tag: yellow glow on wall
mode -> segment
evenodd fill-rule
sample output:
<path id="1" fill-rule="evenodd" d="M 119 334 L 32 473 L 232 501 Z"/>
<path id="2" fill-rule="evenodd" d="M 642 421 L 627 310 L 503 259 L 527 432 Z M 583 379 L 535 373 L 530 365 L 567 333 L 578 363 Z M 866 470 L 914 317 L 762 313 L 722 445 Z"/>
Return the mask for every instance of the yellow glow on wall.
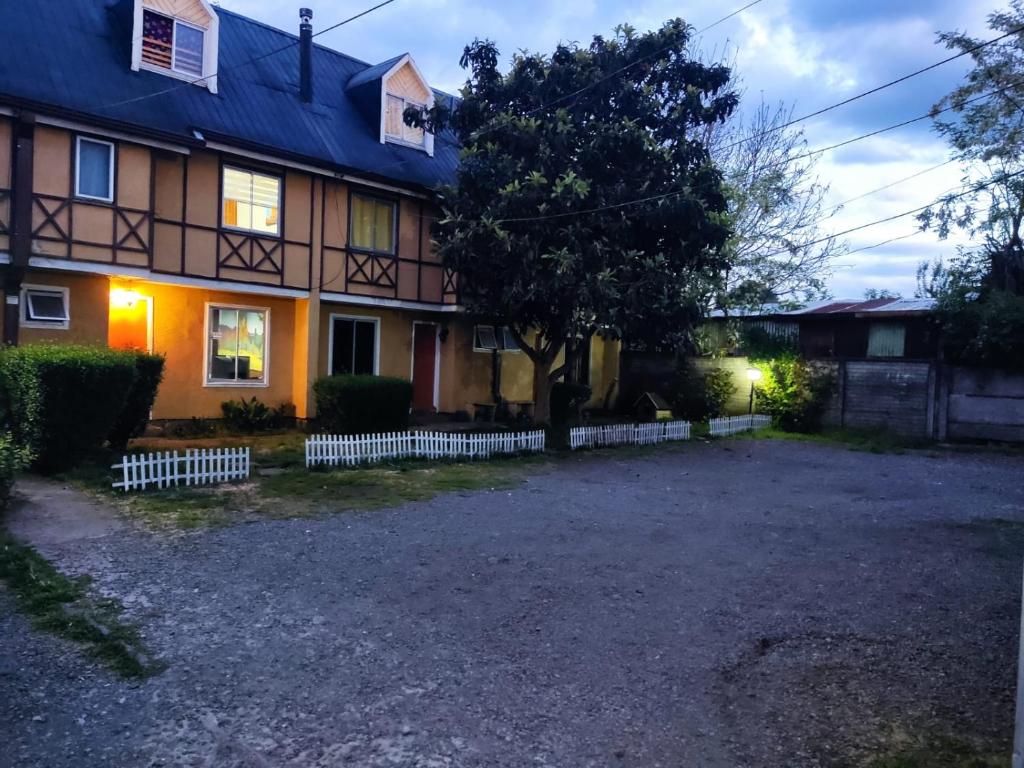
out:
<path id="1" fill-rule="evenodd" d="M 110 309 L 133 309 L 144 297 L 136 291 L 122 288 L 112 288 L 110 292 Z"/>

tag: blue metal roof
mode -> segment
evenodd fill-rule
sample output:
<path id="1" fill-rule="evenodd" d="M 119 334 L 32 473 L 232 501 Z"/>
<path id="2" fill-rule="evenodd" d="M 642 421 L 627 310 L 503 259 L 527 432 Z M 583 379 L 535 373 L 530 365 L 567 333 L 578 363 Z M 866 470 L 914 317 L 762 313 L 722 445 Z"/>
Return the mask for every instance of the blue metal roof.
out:
<path id="1" fill-rule="evenodd" d="M 379 125 L 361 111 L 345 88 L 355 77 L 368 81 L 380 76 L 398 60 L 371 65 L 325 47 L 313 45 L 313 101 L 307 105 L 299 98 L 299 56 L 298 37 L 219 7 L 218 93 L 156 73 L 130 70 L 133 0 L 19 0 L 0 3 L 0 101 L 120 125 L 194 144 L 196 130 L 207 138 L 259 149 L 268 154 L 296 158 L 342 170 L 366 174 L 417 187 L 433 188 L 453 180 L 458 163 L 458 147 L 450 132 L 436 136 L 433 157 L 417 149 L 379 142 Z"/>

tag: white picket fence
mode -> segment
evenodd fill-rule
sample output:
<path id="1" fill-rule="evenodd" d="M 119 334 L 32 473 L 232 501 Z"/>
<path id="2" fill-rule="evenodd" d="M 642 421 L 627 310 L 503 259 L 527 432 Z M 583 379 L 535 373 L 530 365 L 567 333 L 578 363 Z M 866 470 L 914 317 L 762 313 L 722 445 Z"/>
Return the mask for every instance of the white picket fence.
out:
<path id="1" fill-rule="evenodd" d="M 726 436 L 771 426 L 771 417 L 767 415 L 754 414 L 750 415 L 717 418 L 709 420 L 709 434 L 713 437 Z"/>
<path id="2" fill-rule="evenodd" d="M 570 430 L 570 449 L 606 447 L 621 445 L 651 445 L 671 441 L 690 440 L 691 424 L 685 421 L 672 421 L 640 424 L 622 424 L 574 428 Z"/>
<path id="3" fill-rule="evenodd" d="M 182 485 L 191 486 L 214 484 L 234 480 L 248 478 L 250 474 L 250 447 L 230 448 L 200 449 L 188 450 L 183 454 L 176 451 L 144 454 L 124 455 L 122 463 L 111 466 L 120 478 L 113 481 L 113 487 L 126 490 L 143 490 L 152 486 L 163 488 Z"/>
<path id="4" fill-rule="evenodd" d="M 393 459 L 415 458 L 484 459 L 497 455 L 544 452 L 546 435 L 543 430 L 526 432 L 477 434 L 415 431 L 358 435 L 316 435 L 306 439 L 306 466 L 325 465 L 355 465 Z"/>

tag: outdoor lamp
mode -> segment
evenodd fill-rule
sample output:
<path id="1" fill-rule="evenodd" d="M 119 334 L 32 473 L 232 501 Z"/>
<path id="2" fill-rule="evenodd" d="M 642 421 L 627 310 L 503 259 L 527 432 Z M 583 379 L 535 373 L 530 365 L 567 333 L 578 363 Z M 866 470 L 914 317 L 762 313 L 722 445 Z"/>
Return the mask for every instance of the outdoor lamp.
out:
<path id="1" fill-rule="evenodd" d="M 131 309 L 143 298 L 140 294 L 134 290 L 122 288 L 115 288 L 110 291 L 110 307 L 118 309 Z"/>
<path id="2" fill-rule="evenodd" d="M 748 367 L 746 373 L 750 383 L 750 387 L 748 413 L 752 415 L 754 406 L 755 394 L 755 384 L 762 379 L 762 374 L 761 370 L 755 367 Z"/>

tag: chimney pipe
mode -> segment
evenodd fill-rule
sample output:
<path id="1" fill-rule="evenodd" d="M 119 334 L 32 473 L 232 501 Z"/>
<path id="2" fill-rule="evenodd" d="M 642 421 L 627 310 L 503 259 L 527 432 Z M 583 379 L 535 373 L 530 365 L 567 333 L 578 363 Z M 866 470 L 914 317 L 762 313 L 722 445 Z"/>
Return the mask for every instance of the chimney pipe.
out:
<path id="1" fill-rule="evenodd" d="M 310 103 L 313 97 L 312 72 L 312 10 L 308 8 L 300 8 L 299 14 L 300 18 L 300 96 L 303 102 Z"/>

